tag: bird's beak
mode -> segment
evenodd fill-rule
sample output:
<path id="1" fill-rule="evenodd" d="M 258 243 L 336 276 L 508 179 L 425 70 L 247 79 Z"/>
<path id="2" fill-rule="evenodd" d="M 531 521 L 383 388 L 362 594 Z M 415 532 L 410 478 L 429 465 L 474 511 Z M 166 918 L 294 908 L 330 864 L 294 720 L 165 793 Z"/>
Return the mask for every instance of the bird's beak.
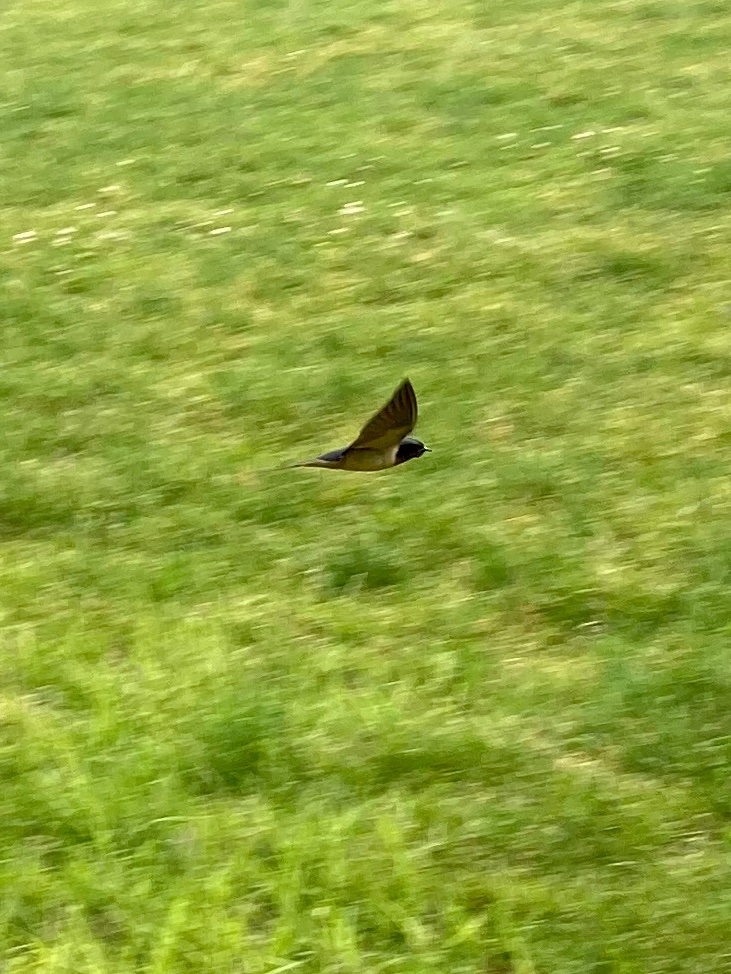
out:
<path id="1" fill-rule="evenodd" d="M 424 447 L 424 452 L 432 452 L 430 448 L 428 448 Z"/>

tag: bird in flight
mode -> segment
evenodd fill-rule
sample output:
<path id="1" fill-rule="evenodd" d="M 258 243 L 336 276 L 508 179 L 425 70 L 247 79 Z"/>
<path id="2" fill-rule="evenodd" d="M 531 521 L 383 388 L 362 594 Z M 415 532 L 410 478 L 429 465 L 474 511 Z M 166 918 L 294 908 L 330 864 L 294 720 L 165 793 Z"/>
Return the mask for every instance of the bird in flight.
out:
<path id="1" fill-rule="evenodd" d="M 295 467 L 314 467 L 365 472 L 378 471 L 392 467 L 421 456 L 430 450 L 419 440 L 409 435 L 416 425 L 418 412 L 416 396 L 410 381 L 405 379 L 384 407 L 365 424 L 357 437 L 349 446 L 328 452 L 308 461 L 291 465 Z"/>

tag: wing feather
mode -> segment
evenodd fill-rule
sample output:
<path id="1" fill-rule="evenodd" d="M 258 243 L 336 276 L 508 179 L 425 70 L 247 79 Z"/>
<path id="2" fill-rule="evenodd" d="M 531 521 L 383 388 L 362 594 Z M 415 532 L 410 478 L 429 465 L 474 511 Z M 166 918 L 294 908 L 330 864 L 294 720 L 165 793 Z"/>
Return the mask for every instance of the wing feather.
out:
<path id="1" fill-rule="evenodd" d="M 418 410 L 416 396 L 410 381 L 406 378 L 395 392 L 387 404 L 364 425 L 357 438 L 351 445 L 349 449 L 386 449 L 397 446 L 404 437 L 411 433 L 417 422 Z"/>

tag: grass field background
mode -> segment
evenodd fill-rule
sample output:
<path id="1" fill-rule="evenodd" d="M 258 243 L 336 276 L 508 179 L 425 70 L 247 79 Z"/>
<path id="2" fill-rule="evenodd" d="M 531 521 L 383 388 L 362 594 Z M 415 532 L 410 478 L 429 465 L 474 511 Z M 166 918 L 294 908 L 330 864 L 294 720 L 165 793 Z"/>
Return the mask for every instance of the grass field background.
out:
<path id="1" fill-rule="evenodd" d="M 0 940 L 7 974 L 378 972 L 384 974 L 711 974 L 731 970 L 731 111 L 731 11 L 715 0 L 438 2 L 434 0 L 146 1 L 8 0 L 0 14 L 0 273 L 2 474 L 0 478 Z M 420 396 L 419 434 L 434 453 L 375 477 L 269 469 L 345 443 L 407 374 Z"/>

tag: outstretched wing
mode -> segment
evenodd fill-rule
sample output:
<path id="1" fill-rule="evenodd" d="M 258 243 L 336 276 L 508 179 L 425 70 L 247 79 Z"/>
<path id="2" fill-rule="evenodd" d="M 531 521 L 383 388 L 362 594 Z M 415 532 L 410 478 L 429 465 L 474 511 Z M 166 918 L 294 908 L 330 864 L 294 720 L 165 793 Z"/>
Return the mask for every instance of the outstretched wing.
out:
<path id="1" fill-rule="evenodd" d="M 355 441 L 351 444 L 350 449 L 371 449 L 384 450 L 398 445 L 402 439 L 410 433 L 416 424 L 418 412 L 415 392 L 409 380 L 405 379 L 395 392 L 387 404 L 365 424 Z"/>

